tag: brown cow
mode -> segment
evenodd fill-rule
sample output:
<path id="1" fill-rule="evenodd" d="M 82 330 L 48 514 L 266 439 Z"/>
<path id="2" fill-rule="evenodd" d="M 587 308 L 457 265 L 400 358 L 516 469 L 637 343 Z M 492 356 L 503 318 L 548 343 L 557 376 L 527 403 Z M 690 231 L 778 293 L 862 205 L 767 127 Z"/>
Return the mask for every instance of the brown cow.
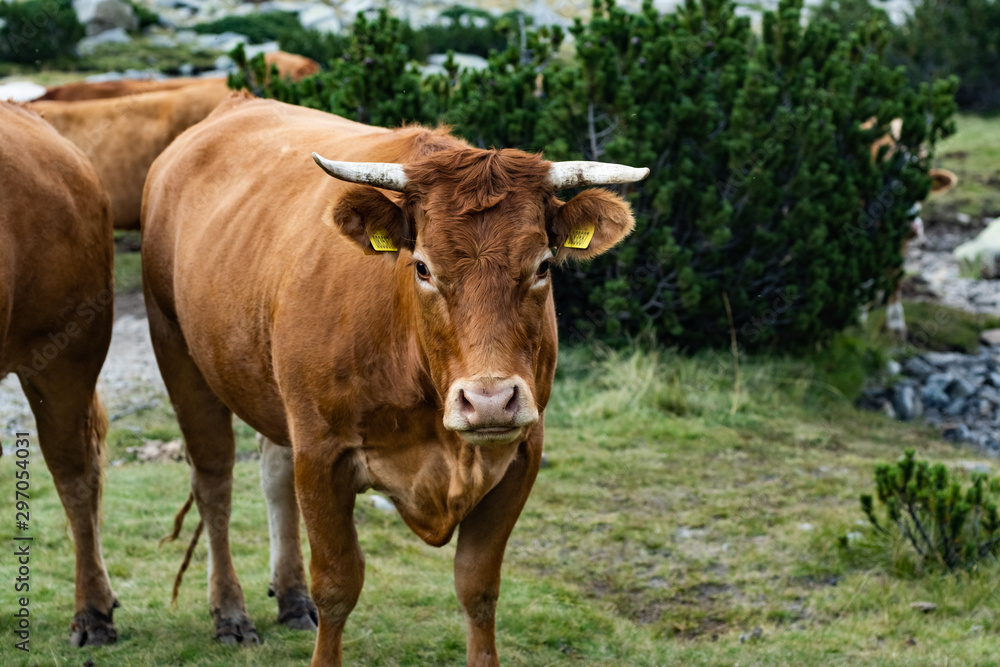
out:
<path id="1" fill-rule="evenodd" d="M 295 605 L 301 622 L 311 609 L 298 541 L 298 507 L 304 517 L 312 551 L 312 595 L 319 613 L 319 632 L 312 665 L 340 665 L 342 631 L 363 587 L 364 563 L 352 517 L 355 495 L 373 487 L 389 497 L 409 527 L 429 545 L 443 546 L 459 528 L 455 567 L 456 591 L 468 622 L 468 665 L 497 665 L 495 614 L 504 548 L 536 477 L 542 452 L 544 410 L 549 398 L 557 351 L 557 332 L 550 280 L 551 264 L 602 254 L 624 238 L 635 224 L 629 205 L 602 188 L 585 191 L 566 203 L 554 197 L 558 189 L 588 184 L 638 181 L 649 171 L 594 163 L 553 163 L 516 150 L 478 150 L 444 132 L 415 127 L 392 130 L 366 126 L 318 111 L 244 97 L 227 100 L 205 121 L 178 138 L 152 166 L 145 190 L 143 218 L 143 279 L 154 349 L 179 420 L 192 466 L 192 488 L 210 540 L 209 600 L 219 639 L 257 642 L 232 564 L 227 538 L 235 444 L 230 419 L 234 412 L 265 436 L 262 474 L 272 533 L 272 584 L 282 617 Z M 350 163 L 315 158 L 332 178 L 325 177 L 308 158 L 312 150 Z"/>
<path id="2" fill-rule="evenodd" d="M 102 82 L 75 82 L 47 88 L 45 94 L 31 101 L 61 101 L 66 102 L 113 98 L 129 95 L 172 90 L 197 83 L 203 83 L 212 79 L 185 77 L 174 78 L 159 80 L 141 79 L 126 79 Z"/>
<path id="3" fill-rule="evenodd" d="M 0 375 L 17 374 L 35 417 L 39 444 L 68 517 L 75 544 L 76 564 L 75 612 L 70 639 L 74 645 L 114 643 L 116 636 L 111 614 L 117 605 L 103 561 L 99 535 L 99 510 L 101 490 L 101 454 L 108 421 L 94 389 L 110 343 L 112 327 L 112 274 L 113 246 L 109 199 L 88 159 L 35 114 L 15 104 L 0 102 Z"/>
<path id="4" fill-rule="evenodd" d="M 889 333 L 901 340 L 906 339 L 906 327 L 905 316 L 902 304 L 902 285 L 901 280 L 887 302 L 885 328 Z M 873 162 L 878 160 L 885 149 L 882 159 L 887 159 L 896 153 L 902 132 L 902 119 L 896 118 L 891 121 L 889 133 L 881 136 L 873 142 L 871 149 L 871 158 Z M 949 170 L 938 168 L 932 168 L 927 172 L 931 179 L 931 188 L 928 196 L 936 196 L 948 191 L 957 185 L 957 176 Z M 922 206 L 918 201 L 911 212 L 913 216 L 910 228 L 904 238 L 900 254 L 905 259 L 910 242 L 920 241 L 924 234 L 924 226 L 920 214 Z M 878 119 L 872 118 L 862 124 L 861 128 L 867 130 L 876 126 Z M 925 149 L 921 148 L 921 158 L 926 155 Z M 866 309 L 862 315 L 862 322 L 867 314 Z"/>
<path id="5" fill-rule="evenodd" d="M 48 88 L 45 94 L 32 101 L 77 101 L 120 97 L 128 95 L 171 90 L 194 84 L 218 79 L 180 77 L 160 80 L 145 80 L 127 79 L 103 82 L 76 82 Z M 281 77 L 296 81 L 319 72 L 321 68 L 317 62 L 304 56 L 280 51 L 265 54 L 265 61 L 268 66 L 275 65 Z"/>
<path id="6" fill-rule="evenodd" d="M 139 224 L 142 190 L 149 167 L 166 146 L 185 129 L 202 120 L 231 93 L 222 79 L 210 79 L 174 90 L 146 93 L 110 99 L 97 99 L 77 102 L 47 101 L 29 103 L 29 107 L 39 113 L 63 135 L 79 147 L 90 159 L 111 196 L 115 229 L 136 229 Z"/>

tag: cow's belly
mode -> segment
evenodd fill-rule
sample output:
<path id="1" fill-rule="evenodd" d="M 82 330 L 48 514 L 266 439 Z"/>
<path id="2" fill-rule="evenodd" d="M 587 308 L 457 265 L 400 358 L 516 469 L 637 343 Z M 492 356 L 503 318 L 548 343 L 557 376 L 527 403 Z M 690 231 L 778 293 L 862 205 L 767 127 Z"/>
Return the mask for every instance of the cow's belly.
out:
<path id="1" fill-rule="evenodd" d="M 395 505 L 406 523 L 421 539 L 434 546 L 441 546 L 449 541 L 456 527 L 503 477 L 518 451 L 519 443 L 497 447 L 476 447 L 463 442 L 453 435 L 446 436 L 446 441 L 421 441 L 401 442 L 398 433 L 392 441 L 365 440 L 364 446 L 358 451 L 358 460 L 366 485 L 387 495 Z"/>

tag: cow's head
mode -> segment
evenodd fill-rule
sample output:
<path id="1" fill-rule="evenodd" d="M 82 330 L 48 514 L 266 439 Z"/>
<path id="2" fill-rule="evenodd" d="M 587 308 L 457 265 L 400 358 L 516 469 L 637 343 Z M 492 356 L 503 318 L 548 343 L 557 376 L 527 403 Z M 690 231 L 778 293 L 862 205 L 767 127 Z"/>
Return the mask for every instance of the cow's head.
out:
<path id="1" fill-rule="evenodd" d="M 544 381 L 539 359 L 546 341 L 550 348 L 547 372 L 551 373 L 555 340 L 553 322 L 546 311 L 551 308 L 550 266 L 574 258 L 585 259 L 597 256 L 621 241 L 635 226 L 630 206 L 620 197 L 602 189 L 584 191 L 566 203 L 554 197 L 558 189 L 585 185 L 635 182 L 647 176 L 648 170 L 601 163 L 575 162 L 552 163 L 520 151 L 460 148 L 438 151 L 409 164 L 331 162 L 314 154 L 317 164 L 335 178 L 372 187 L 351 188 L 339 198 L 332 213 L 336 226 L 368 253 L 386 249 L 396 258 L 396 287 L 406 304 L 412 304 L 419 347 L 444 408 L 443 425 L 474 445 L 516 443 L 537 420 L 549 392 L 540 400 L 535 381 Z"/>

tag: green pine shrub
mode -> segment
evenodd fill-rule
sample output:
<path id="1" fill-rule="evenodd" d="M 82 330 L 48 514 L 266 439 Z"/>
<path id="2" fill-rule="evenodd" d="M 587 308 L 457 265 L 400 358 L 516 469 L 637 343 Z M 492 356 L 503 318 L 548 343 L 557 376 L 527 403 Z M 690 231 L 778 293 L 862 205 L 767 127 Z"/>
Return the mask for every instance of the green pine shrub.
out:
<path id="1" fill-rule="evenodd" d="M 955 98 L 961 108 L 978 112 L 1000 111 L 1000 0 L 915 0 L 912 13 L 905 23 L 895 34 L 893 41 L 893 57 L 906 66 L 913 81 L 928 81 L 954 75 L 961 79 Z"/>
<path id="2" fill-rule="evenodd" d="M 966 488 L 941 464 L 930 465 L 927 461 L 916 460 L 913 449 L 908 449 L 898 463 L 877 465 L 875 472 L 876 495 L 864 494 L 860 497 L 861 508 L 870 523 L 871 533 L 859 540 L 844 536 L 840 538 L 840 548 L 849 561 L 878 559 L 891 564 L 891 569 L 899 573 L 918 574 L 923 572 L 969 570 L 985 559 L 994 559 L 1000 552 L 1000 515 L 997 508 L 1000 480 L 977 473 L 972 475 L 970 485 Z"/>
<path id="3" fill-rule="evenodd" d="M 904 71 L 885 64 L 887 32 L 868 28 L 849 33 L 823 18 L 801 26 L 802 0 L 783 0 L 777 12 L 765 12 L 761 34 L 755 35 L 747 18 L 737 17 L 732 0 L 691 1 L 670 14 L 659 15 L 648 0 L 639 14 L 628 13 L 609 0 L 595 0 L 592 19 L 571 28 L 576 50 L 569 61 L 557 57 L 565 35 L 558 29 L 511 31 L 508 48 L 492 52 L 486 71 L 460 73 L 450 61 L 446 74 L 419 79 L 403 25 L 384 14 L 372 21 L 359 16 L 343 58 L 331 63 L 331 71 L 298 83 L 273 81 L 266 85 L 249 69 L 233 79 L 233 85 L 248 85 L 268 96 L 379 125 L 443 121 L 475 145 L 542 151 L 551 160 L 588 159 L 650 167 L 651 175 L 643 182 L 622 189 L 636 210 L 637 230 L 617 251 L 557 273 L 557 306 L 564 337 L 580 343 L 593 337 L 615 344 L 644 335 L 688 349 L 730 345 L 734 332 L 741 347 L 813 348 L 855 320 L 859 306 L 893 289 L 902 265 L 901 242 L 909 227 L 911 206 L 927 196 L 934 141 L 952 129 L 954 80 L 911 86 Z M 899 151 L 871 162 L 870 146 L 897 116 L 905 121 Z M 878 126 L 862 131 L 861 124 L 875 116 Z"/>
<path id="4" fill-rule="evenodd" d="M 23 64 L 34 64 L 61 59 L 70 59 L 74 56 L 76 45 L 85 36 L 85 28 L 78 20 L 70 0 L 26 0 L 22 2 L 0 2 L 0 17 L 4 25 L 0 29 L 0 61 Z"/>
<path id="5" fill-rule="evenodd" d="M 304 30 L 296 13 L 275 11 L 239 16 L 226 16 L 210 22 L 194 25 L 191 29 L 200 34 L 220 34 L 226 32 L 234 32 L 245 36 L 249 39 L 251 44 L 258 44 L 269 41 L 279 41 L 281 37 L 287 33 L 303 32 Z"/>
<path id="6" fill-rule="evenodd" d="M 384 126 L 396 126 L 406 122 L 433 123 L 439 115 L 433 97 L 422 87 L 420 76 L 405 44 L 412 39 L 412 30 L 409 25 L 382 10 L 375 19 L 369 19 L 359 13 L 340 57 L 329 62 L 328 69 L 319 76 L 308 77 L 300 82 L 292 82 L 273 77 L 265 84 L 263 57 L 258 57 L 255 62 L 248 62 L 239 47 L 231 54 L 239 70 L 228 79 L 232 88 L 247 88 L 256 94 L 286 102 L 323 110 L 360 122 Z"/>

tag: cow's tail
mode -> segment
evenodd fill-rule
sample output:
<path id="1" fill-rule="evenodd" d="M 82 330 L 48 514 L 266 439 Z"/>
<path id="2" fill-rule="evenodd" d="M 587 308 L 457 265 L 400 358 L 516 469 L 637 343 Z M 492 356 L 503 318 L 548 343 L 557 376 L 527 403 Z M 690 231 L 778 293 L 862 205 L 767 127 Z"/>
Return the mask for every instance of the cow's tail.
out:
<path id="1" fill-rule="evenodd" d="M 187 549 L 184 559 L 176 576 L 172 592 L 171 605 L 175 607 L 184 574 L 188 568 L 205 523 L 200 519 Z M 171 534 L 161 539 L 160 544 L 177 539 L 183 527 L 185 518 L 194 503 L 193 490 L 185 503 L 175 516 L 173 530 Z"/>
<path id="2" fill-rule="evenodd" d="M 200 520 L 195 530 L 180 568 L 176 576 L 172 592 L 171 605 L 176 606 L 178 595 L 184 574 L 190 563 L 192 555 L 200 537 L 204 524 L 203 520 Z"/>

